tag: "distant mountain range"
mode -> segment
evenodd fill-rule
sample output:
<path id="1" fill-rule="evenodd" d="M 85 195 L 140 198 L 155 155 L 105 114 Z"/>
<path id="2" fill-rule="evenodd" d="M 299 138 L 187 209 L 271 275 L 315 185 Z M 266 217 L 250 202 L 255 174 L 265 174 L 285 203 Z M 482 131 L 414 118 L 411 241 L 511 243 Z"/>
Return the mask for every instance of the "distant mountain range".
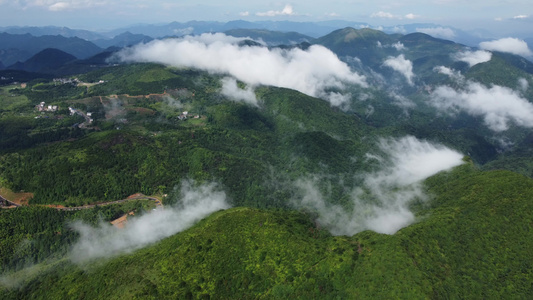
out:
<path id="1" fill-rule="evenodd" d="M 48 48 L 55 48 L 71 54 L 77 58 L 82 59 L 92 56 L 102 51 L 101 48 L 92 43 L 77 37 L 66 37 L 58 35 L 54 35 L 34 36 L 28 33 L 24 34 L 16 34 L 0 33 L 0 61 L 6 66 L 8 66 L 18 62 L 22 62 L 41 51 Z"/>
<path id="2" fill-rule="evenodd" d="M 228 35 L 262 41 L 268 46 L 297 46 L 305 48 L 310 44 L 320 44 L 331 50 L 352 67 L 362 73 L 377 72 L 390 79 L 398 74 L 391 69 L 382 67 L 386 57 L 396 56 L 403 53 L 407 59 L 413 62 L 413 67 L 420 81 L 430 82 L 436 75 L 434 68 L 443 65 L 465 71 L 463 63 L 453 60 L 451 54 L 461 50 L 469 50 L 468 46 L 445 39 L 440 39 L 424 33 L 418 32 L 408 34 L 390 33 L 374 29 L 349 27 L 338 29 L 318 38 L 293 31 L 286 32 L 281 30 L 289 27 L 289 22 L 265 22 L 261 24 L 276 27 L 281 31 L 245 28 L 228 29 L 223 32 Z M 165 26 L 148 25 L 138 27 L 118 35 L 111 39 L 100 38 L 91 42 L 77 37 L 66 37 L 58 35 L 50 35 L 34 36 L 29 33 L 21 34 L 0 33 L 0 69 L 9 69 L 58 75 L 69 75 L 82 73 L 108 64 L 104 61 L 112 53 L 124 47 L 152 41 L 153 37 L 142 33 L 134 33 L 144 27 L 146 33 L 157 33 L 162 34 L 171 32 L 183 34 L 199 34 L 210 25 L 219 30 L 235 26 L 252 27 L 258 23 L 236 21 L 227 23 L 209 22 L 189 22 L 184 24 L 197 26 L 195 30 L 184 32 L 177 31 L 181 23 L 172 23 Z M 527 72 L 533 69 L 530 63 L 515 55 L 498 55 L 512 65 Z M 39 31 L 34 27 L 28 27 L 28 30 L 42 33 L 61 30 L 70 34 L 77 33 L 64 28 L 44 27 Z M 320 23 L 325 28 L 331 28 L 335 25 L 341 25 L 341 22 L 333 23 Z M 359 60 L 361 65 L 353 61 L 353 57 Z M 307 26 L 303 23 L 297 23 L 301 26 Z M 244 44 L 249 46 L 251 41 Z M 173 37 L 169 35 L 163 38 Z"/>
<path id="3" fill-rule="evenodd" d="M 224 32 L 225 34 L 236 37 L 251 38 L 255 40 L 261 40 L 269 45 L 288 45 L 299 44 L 305 42 L 310 42 L 315 39 L 311 37 L 297 32 L 288 32 L 272 31 L 260 29 L 232 29 Z"/>
<path id="4" fill-rule="evenodd" d="M 470 46 L 477 46 L 480 42 L 488 40 L 502 38 L 508 36 L 499 36 L 483 29 L 462 30 L 452 27 L 429 23 L 417 23 L 392 26 L 373 26 L 367 23 L 360 22 L 339 20 L 314 22 L 268 21 L 251 22 L 242 20 L 236 20 L 227 22 L 204 21 L 175 22 L 163 24 L 139 24 L 111 30 L 106 32 L 98 32 L 51 26 L 39 27 L 0 27 L 0 32 L 15 34 L 24 34 L 28 33 L 34 36 L 53 35 L 60 35 L 66 37 L 77 37 L 88 41 L 92 41 L 99 46 L 105 48 L 111 46 L 121 46 L 111 41 L 126 32 L 125 37 L 121 37 L 118 41 L 123 43 L 126 37 L 132 41 L 130 34 L 147 36 L 151 38 L 158 38 L 172 36 L 194 35 L 211 32 L 224 32 L 237 29 L 250 29 L 289 32 L 295 32 L 315 38 L 323 36 L 333 31 L 347 27 L 352 27 L 357 29 L 366 28 L 378 29 L 387 33 L 398 33 L 405 34 L 417 32 L 423 32 L 441 38 L 447 39 Z M 518 33 L 512 37 L 524 39 L 532 46 L 533 38 L 533 33 L 529 35 Z"/>
<path id="5" fill-rule="evenodd" d="M 99 39 L 91 41 L 99 47 L 104 49 L 111 47 L 125 47 L 133 45 L 140 43 L 145 43 L 149 42 L 154 39 L 149 36 L 141 34 L 134 34 L 127 31 L 116 36 L 111 39 L 100 38 Z"/>
<path id="6" fill-rule="evenodd" d="M 64 65 L 77 59 L 72 55 L 57 49 L 52 48 L 48 48 L 38 53 L 23 63 L 19 62 L 9 67 L 9 69 L 30 71 L 31 72 L 37 72 L 52 73 L 59 68 Z"/>

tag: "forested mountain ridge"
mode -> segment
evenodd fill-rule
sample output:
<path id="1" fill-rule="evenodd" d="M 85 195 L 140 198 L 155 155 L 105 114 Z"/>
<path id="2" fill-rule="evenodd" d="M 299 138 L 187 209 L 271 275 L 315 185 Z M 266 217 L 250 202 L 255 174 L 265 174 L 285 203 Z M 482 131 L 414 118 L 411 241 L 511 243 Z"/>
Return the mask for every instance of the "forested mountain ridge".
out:
<path id="1" fill-rule="evenodd" d="M 9 55 L 0 52 L 0 59 L 6 67 L 19 61 L 22 62 L 41 51 L 48 48 L 55 48 L 64 51 L 81 59 L 89 57 L 103 51 L 100 48 L 92 43 L 77 37 L 66 38 L 60 35 L 52 36 L 42 36 L 36 37 L 29 34 L 20 35 L 14 34 L 10 34 L 2 32 L 0 35 L 0 49 L 5 50 L 16 51 L 13 54 Z"/>
<path id="2" fill-rule="evenodd" d="M 428 192 L 435 195 L 430 206 L 419 210 L 421 221 L 391 236 L 378 234 L 368 231 L 349 237 L 333 237 L 310 221 L 309 216 L 294 212 L 238 208 L 216 213 L 189 230 L 142 250 L 90 266 L 63 261 L 40 276 L 27 279 L 26 286 L 6 295 L 8 299 L 22 296 L 41 299 L 74 295 L 90 298 L 129 298 L 133 297 L 150 298 L 214 297 L 273 298 L 373 298 L 377 297 L 422 298 L 463 297 L 501 297 L 526 298 L 531 292 L 531 225 L 528 218 L 533 204 L 529 200 L 533 187 L 531 179 L 505 172 L 480 172 L 468 165 L 429 179 L 427 183 Z M 495 200 L 494 194 L 504 197 Z"/>
<path id="3" fill-rule="evenodd" d="M 2 278 L 0 287 L 7 298 L 200 298 L 364 298 L 391 297 L 402 298 L 509 297 L 526 298 L 532 291 L 531 230 L 532 180 L 513 171 L 531 176 L 530 136 L 531 74 L 530 65 L 519 56 L 474 49 L 421 34 L 389 35 L 368 29 L 358 30 L 347 28 L 322 39 L 338 57 L 319 45 L 267 47 L 218 34 L 184 39 L 190 45 L 201 44 L 204 50 L 223 45 L 226 52 L 272 59 L 259 72 L 268 76 L 278 61 L 287 62 L 285 73 L 298 74 L 289 86 L 248 81 L 255 73 L 240 77 L 231 68 L 214 70 L 204 66 L 186 66 L 140 57 L 152 45 L 179 47 L 182 40 L 165 39 L 114 53 L 108 52 L 88 60 L 102 63 L 94 71 L 52 79 L 43 78 L 1 87 L 0 95 L 0 186 L 16 198 L 16 192 L 32 193 L 28 207 L 0 210 Z M 163 198 L 164 210 L 142 200 L 75 212 L 59 211 L 42 205 L 77 206 L 126 198 L 136 192 Z M 323 58 L 339 68 L 328 77 L 301 63 Z M 114 229 L 108 222 L 128 213 L 128 223 L 123 229 Z M 298 78 L 314 81 L 316 90 L 296 84 Z M 181 58 L 188 55 L 182 47 L 177 52 Z M 323 86 L 324 77 L 337 80 Z M 485 106 L 471 101 L 485 98 Z M 455 98 L 471 104 L 463 107 Z M 75 63 L 63 65 L 76 70 Z M 137 58 L 126 63 L 128 55 Z"/>

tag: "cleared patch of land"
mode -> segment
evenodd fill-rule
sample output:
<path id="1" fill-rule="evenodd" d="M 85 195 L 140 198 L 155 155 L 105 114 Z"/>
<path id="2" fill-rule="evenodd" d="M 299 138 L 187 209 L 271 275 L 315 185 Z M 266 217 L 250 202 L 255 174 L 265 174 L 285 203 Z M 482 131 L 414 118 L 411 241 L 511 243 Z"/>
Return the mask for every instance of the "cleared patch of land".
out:
<path id="1" fill-rule="evenodd" d="M 33 197 L 33 193 L 16 193 L 7 188 L 1 186 L 0 191 L 0 195 L 4 198 L 12 202 L 22 206 L 25 206 L 29 205 L 29 200 Z"/>
<path id="2" fill-rule="evenodd" d="M 23 95 L 19 95 L 10 91 L 21 87 L 18 85 L 7 85 L 9 86 L 0 87 L 0 99 L 1 109 L 5 111 L 17 111 L 25 107 L 30 105 L 31 103 L 27 97 Z"/>
<path id="3" fill-rule="evenodd" d="M 120 229 L 124 228 L 128 221 L 127 220 L 129 216 L 133 216 L 135 214 L 132 210 L 132 212 L 127 213 L 116 219 L 110 222 L 112 225 Z"/>

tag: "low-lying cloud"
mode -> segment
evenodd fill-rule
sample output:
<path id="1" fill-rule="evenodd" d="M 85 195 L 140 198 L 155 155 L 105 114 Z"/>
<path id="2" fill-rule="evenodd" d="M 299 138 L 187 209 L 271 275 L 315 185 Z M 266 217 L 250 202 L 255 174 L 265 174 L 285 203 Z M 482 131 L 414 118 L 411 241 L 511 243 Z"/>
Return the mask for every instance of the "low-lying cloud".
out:
<path id="1" fill-rule="evenodd" d="M 219 34 L 204 34 L 200 36 L 175 39 L 158 40 L 128 48 L 118 53 L 116 57 L 125 62 L 154 62 L 179 67 L 190 67 L 208 71 L 214 73 L 227 74 L 251 86 L 268 85 L 293 89 L 297 90 L 308 95 L 325 99 L 336 105 L 339 96 L 326 91 L 330 89 L 343 90 L 348 83 L 367 87 L 365 77 L 351 71 L 348 65 L 340 60 L 334 53 L 322 46 L 314 45 L 305 50 L 297 48 L 289 49 L 270 48 L 253 46 L 239 46 L 240 39 Z"/>
<path id="2" fill-rule="evenodd" d="M 195 187 L 194 182 L 187 181 L 182 184 L 180 205 L 173 207 L 167 207 L 153 211 L 139 217 L 131 218 L 123 229 L 119 229 L 106 223 L 102 223 L 97 228 L 80 222 L 73 223 L 72 228 L 80 233 L 80 238 L 72 248 L 70 254 L 71 260 L 76 263 L 82 263 L 92 259 L 110 257 L 136 250 L 182 231 L 190 227 L 195 223 L 216 211 L 229 208 L 225 193 L 219 189 L 215 183 Z"/>
<path id="3" fill-rule="evenodd" d="M 409 85 L 413 86 L 413 79 L 415 75 L 414 76 L 413 69 L 413 65 L 411 61 L 405 58 L 403 54 L 400 55 L 396 57 L 390 57 L 386 60 L 385 61 L 383 65 L 389 67 L 398 72 L 402 74 L 406 79 Z"/>
<path id="4" fill-rule="evenodd" d="M 522 92 L 526 92 L 529 88 L 529 81 L 528 83 L 527 79 L 523 78 L 519 78 L 518 83 L 519 87 Z"/>
<path id="5" fill-rule="evenodd" d="M 444 75 L 446 75 L 452 79 L 456 80 L 454 81 L 462 82 L 466 79 L 465 78 L 461 73 L 460 71 L 454 70 L 450 68 L 443 66 L 438 66 L 433 69 L 434 71 Z"/>
<path id="6" fill-rule="evenodd" d="M 301 195 L 292 202 L 297 207 L 317 212 L 320 225 L 326 227 L 335 235 L 352 235 L 365 230 L 372 230 L 379 233 L 392 234 L 414 222 L 416 217 L 409 209 L 409 205 L 416 199 L 424 200 L 426 197 L 421 186 L 421 182 L 432 175 L 459 165 L 463 163 L 461 154 L 444 146 L 417 139 L 411 136 L 398 139 L 382 139 L 378 144 L 383 154 L 368 156 L 377 158 L 381 165 L 380 170 L 362 175 L 363 181 L 362 186 L 354 189 L 349 193 L 351 203 L 353 207 L 348 209 L 339 205 L 327 203 L 324 196 L 317 187 L 318 178 L 312 178 L 302 179 L 296 182 L 296 187 Z"/>
<path id="7" fill-rule="evenodd" d="M 239 102 L 244 102 L 250 104 L 254 106 L 258 106 L 258 100 L 254 91 L 249 85 L 243 89 L 242 89 L 237 85 L 237 81 L 233 78 L 229 77 L 226 77 L 221 80 L 222 86 L 221 90 L 221 94 L 227 97 L 232 100 Z"/>
<path id="8" fill-rule="evenodd" d="M 527 43 L 523 40 L 518 39 L 508 37 L 510 38 L 503 38 L 498 40 L 483 42 L 479 44 L 480 48 L 485 50 L 494 51 L 504 52 L 528 57 L 533 56 L 533 52 L 529 48 Z"/>
<path id="9" fill-rule="evenodd" d="M 492 53 L 488 51 L 480 50 L 476 51 L 466 51 L 457 53 L 453 55 L 453 59 L 457 61 L 461 61 L 465 62 L 471 67 L 477 64 L 486 62 L 490 61 L 492 57 Z"/>
<path id="10" fill-rule="evenodd" d="M 407 49 L 404 45 L 404 44 L 398 41 L 398 42 L 392 45 L 392 47 L 396 49 L 398 51 L 402 51 Z"/>
<path id="11" fill-rule="evenodd" d="M 529 128 L 533 127 L 533 105 L 528 100 L 524 98 L 517 92 L 509 88 L 495 85 L 490 87 L 474 82 L 467 82 L 466 87 L 460 90 L 456 90 L 448 86 L 440 86 L 435 89 L 431 95 L 431 104 L 440 109 L 451 113 L 455 113 L 460 110 L 464 111 L 474 116 L 479 116 L 483 117 L 485 124 L 492 130 L 498 132 L 508 130 L 510 123 Z"/>

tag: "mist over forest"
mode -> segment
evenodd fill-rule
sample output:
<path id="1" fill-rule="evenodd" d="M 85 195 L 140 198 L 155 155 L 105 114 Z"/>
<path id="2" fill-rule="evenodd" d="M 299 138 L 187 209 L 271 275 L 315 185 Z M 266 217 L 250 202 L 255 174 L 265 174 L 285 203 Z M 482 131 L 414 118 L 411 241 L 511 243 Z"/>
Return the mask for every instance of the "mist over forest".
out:
<path id="1" fill-rule="evenodd" d="M 141 28 L 166 33 L 163 25 L 131 27 L 130 31 L 107 35 L 63 29 L 65 36 L 44 35 L 58 28 L 0 28 L 0 91 L 0 290 L 7 299 L 44 298 L 373 298 L 526 298 L 533 293 L 532 233 L 533 157 L 531 152 L 533 117 L 533 54 L 525 38 L 510 37 L 478 39 L 462 36 L 471 42 L 459 43 L 459 31 L 451 27 L 419 27 L 409 32 L 363 25 L 334 28 L 321 34 L 247 27 L 208 31 L 200 21 L 192 29 L 173 27 L 173 34 L 140 33 Z M 261 12 L 277 16 L 297 14 L 291 9 Z"/>

